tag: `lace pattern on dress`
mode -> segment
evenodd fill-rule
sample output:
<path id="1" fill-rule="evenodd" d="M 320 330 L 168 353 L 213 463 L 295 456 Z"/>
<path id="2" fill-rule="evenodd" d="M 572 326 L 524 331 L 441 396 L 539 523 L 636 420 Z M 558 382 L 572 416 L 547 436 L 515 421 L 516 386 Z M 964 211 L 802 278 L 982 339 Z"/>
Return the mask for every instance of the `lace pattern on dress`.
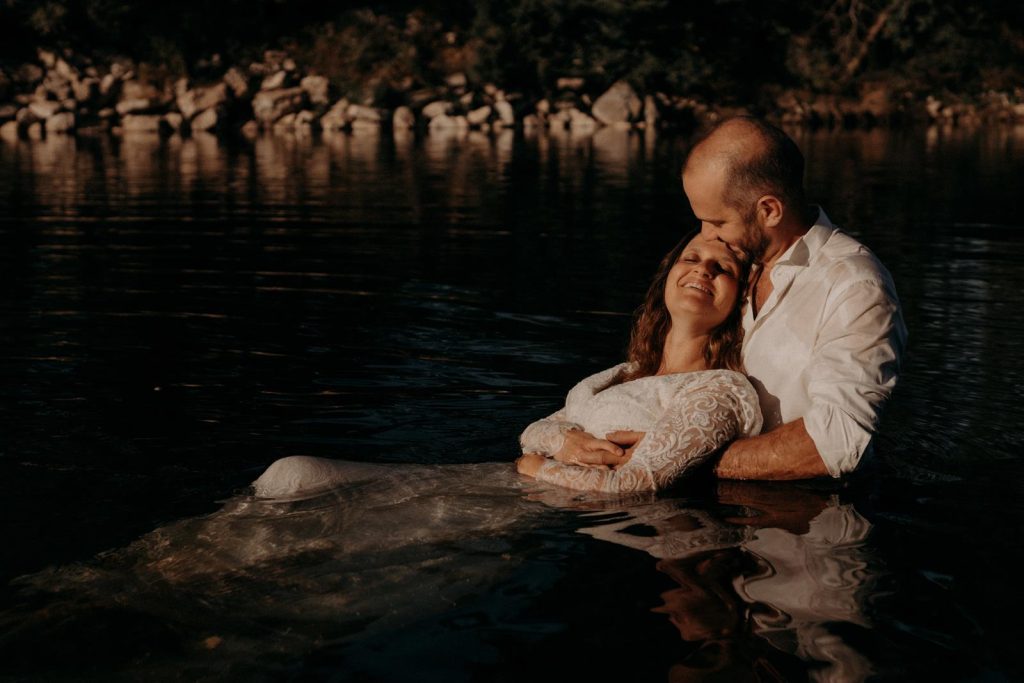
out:
<path id="1" fill-rule="evenodd" d="M 757 432 L 761 422 L 756 393 L 744 377 L 735 373 L 724 372 L 711 375 L 705 383 L 683 385 L 666 412 L 645 435 L 629 461 L 617 470 L 600 467 L 581 467 L 553 461 L 544 462 L 537 474 L 537 479 L 573 489 L 614 493 L 631 493 L 664 489 L 689 472 L 703 464 L 714 452 L 738 436 Z"/>
<path id="2" fill-rule="evenodd" d="M 529 425 L 520 436 L 520 444 L 523 453 L 539 453 L 550 458 L 561 449 L 564 443 L 565 433 L 569 431 L 580 431 L 584 429 L 578 424 L 565 420 L 565 410 L 562 409 L 548 417 L 537 421 Z"/>

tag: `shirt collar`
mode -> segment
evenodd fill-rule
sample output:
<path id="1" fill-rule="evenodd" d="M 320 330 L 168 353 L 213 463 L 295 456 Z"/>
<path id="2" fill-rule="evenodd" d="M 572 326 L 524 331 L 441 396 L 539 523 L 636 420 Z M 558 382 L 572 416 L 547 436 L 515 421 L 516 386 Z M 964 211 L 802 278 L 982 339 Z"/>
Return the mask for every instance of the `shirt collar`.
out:
<path id="1" fill-rule="evenodd" d="M 781 266 L 801 266 L 805 267 L 813 261 L 821 247 L 825 244 L 836 228 L 820 206 L 818 208 L 818 216 L 811 228 L 786 250 L 776 263 L 776 267 Z"/>

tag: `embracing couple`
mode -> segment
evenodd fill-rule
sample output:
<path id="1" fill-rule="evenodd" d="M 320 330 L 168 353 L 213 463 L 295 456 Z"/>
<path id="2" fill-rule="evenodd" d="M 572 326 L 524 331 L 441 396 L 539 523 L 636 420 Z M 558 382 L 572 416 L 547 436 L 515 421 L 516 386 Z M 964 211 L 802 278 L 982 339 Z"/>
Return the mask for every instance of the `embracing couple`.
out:
<path id="1" fill-rule="evenodd" d="M 860 464 L 878 424 L 881 410 L 896 384 L 906 333 L 893 283 L 887 270 L 867 248 L 834 227 L 822 209 L 806 205 L 803 186 L 804 160 L 797 146 L 783 131 L 757 119 L 742 117 L 724 121 L 709 132 L 690 152 L 682 173 L 684 191 L 702 228 L 675 246 L 663 260 L 636 316 L 626 362 L 583 380 L 569 392 L 564 409 L 527 427 L 520 439 L 524 455 L 517 461 L 518 472 L 569 488 L 620 493 L 666 489 L 714 457 L 717 477 L 740 479 L 798 479 L 850 473 Z"/>

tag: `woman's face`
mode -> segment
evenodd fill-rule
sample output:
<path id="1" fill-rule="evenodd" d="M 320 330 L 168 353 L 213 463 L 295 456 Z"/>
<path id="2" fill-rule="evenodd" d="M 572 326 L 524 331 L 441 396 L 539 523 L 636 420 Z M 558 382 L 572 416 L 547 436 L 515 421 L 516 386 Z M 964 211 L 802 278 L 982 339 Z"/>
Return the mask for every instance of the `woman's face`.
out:
<path id="1" fill-rule="evenodd" d="M 681 319 L 690 323 L 699 322 L 706 331 L 711 331 L 723 323 L 737 304 L 742 266 L 736 257 L 726 244 L 718 240 L 708 241 L 698 234 L 683 249 L 678 259 L 669 272 L 665 287 L 665 304 L 673 320 Z"/>

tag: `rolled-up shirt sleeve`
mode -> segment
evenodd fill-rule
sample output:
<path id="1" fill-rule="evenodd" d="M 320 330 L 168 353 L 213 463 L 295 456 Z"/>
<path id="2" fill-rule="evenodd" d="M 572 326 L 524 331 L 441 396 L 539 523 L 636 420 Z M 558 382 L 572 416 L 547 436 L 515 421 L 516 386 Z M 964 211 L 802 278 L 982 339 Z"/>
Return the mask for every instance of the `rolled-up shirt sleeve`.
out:
<path id="1" fill-rule="evenodd" d="M 881 410 L 896 384 L 907 333 L 895 295 L 883 283 L 876 280 L 860 280 L 849 284 L 831 295 L 834 299 L 827 308 L 828 314 L 820 326 L 811 361 L 805 370 L 810 407 L 804 416 L 804 424 L 830 474 L 835 478 L 854 470 L 863 456 L 878 426 Z"/>

